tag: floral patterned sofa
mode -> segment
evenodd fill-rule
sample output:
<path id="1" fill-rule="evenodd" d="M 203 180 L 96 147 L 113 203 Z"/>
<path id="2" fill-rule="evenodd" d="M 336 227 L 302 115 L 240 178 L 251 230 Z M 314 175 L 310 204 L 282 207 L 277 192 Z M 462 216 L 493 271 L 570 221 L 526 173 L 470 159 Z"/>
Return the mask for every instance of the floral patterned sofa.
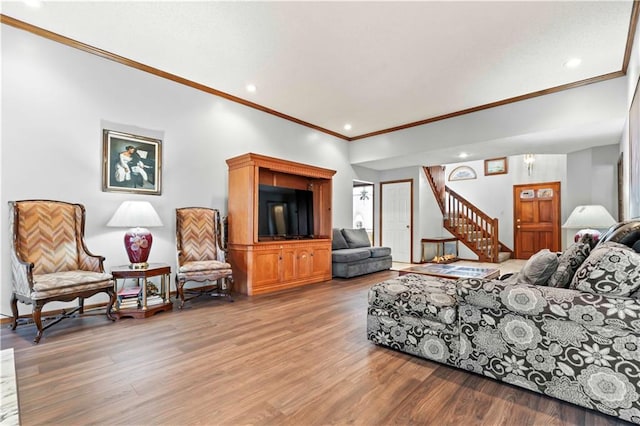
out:
<path id="1" fill-rule="evenodd" d="M 560 254 L 541 253 L 533 256 L 518 274 L 503 280 L 462 279 L 457 281 L 410 274 L 376 284 L 370 289 L 367 323 L 368 338 L 375 343 L 428 359 L 434 360 L 640 424 L 640 254 L 633 250 L 640 248 L 640 220 L 614 225 L 594 248 L 587 239 L 576 243 Z"/>

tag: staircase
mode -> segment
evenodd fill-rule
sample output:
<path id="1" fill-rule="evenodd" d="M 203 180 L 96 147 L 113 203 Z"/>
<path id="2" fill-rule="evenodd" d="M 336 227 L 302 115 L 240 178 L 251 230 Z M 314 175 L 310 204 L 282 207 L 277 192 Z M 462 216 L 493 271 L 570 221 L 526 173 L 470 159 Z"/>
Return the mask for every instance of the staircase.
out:
<path id="1" fill-rule="evenodd" d="M 445 175 L 443 166 L 432 166 L 423 168 L 443 215 L 443 226 L 462 243 L 477 255 L 480 261 L 498 263 L 510 258 L 513 251 L 498 240 L 498 220 L 490 217 L 460 195 L 445 185 Z"/>

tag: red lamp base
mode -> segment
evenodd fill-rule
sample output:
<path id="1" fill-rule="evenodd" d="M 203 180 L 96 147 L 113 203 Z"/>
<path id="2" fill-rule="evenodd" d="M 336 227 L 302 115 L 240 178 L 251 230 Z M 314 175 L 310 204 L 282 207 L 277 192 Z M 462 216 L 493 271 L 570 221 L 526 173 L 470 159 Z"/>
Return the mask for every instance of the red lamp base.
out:
<path id="1" fill-rule="evenodd" d="M 139 227 L 129 229 L 125 234 L 124 239 L 125 248 L 130 262 L 129 268 L 134 269 L 144 269 L 148 267 L 147 259 L 148 259 L 153 240 L 152 235 L 148 229 Z"/>
<path id="2" fill-rule="evenodd" d="M 597 230 L 593 229 L 581 229 L 575 234 L 574 238 L 574 242 L 578 242 L 584 235 L 588 234 L 592 237 L 594 242 L 598 241 L 601 235 L 601 232 Z"/>

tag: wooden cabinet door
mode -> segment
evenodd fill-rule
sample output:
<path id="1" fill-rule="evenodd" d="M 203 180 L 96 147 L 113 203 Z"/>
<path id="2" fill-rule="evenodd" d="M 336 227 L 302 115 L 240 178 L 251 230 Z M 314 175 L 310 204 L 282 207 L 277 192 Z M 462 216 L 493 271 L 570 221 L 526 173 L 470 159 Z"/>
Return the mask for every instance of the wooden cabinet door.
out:
<path id="1" fill-rule="evenodd" d="M 298 275 L 297 270 L 297 266 L 296 251 L 295 247 L 286 247 L 282 249 L 282 281 L 286 282 L 297 278 Z"/>
<path id="2" fill-rule="evenodd" d="M 312 274 L 314 276 L 331 275 L 331 251 L 329 246 L 324 247 L 315 247 L 313 251 Z"/>
<path id="3" fill-rule="evenodd" d="M 300 248 L 296 250 L 297 257 L 297 278 L 302 279 L 308 278 L 311 276 L 313 265 L 313 249 L 307 248 Z"/>
<path id="4" fill-rule="evenodd" d="M 274 250 L 255 251 L 253 260 L 256 273 L 254 275 L 253 285 L 256 287 L 273 284 L 280 282 L 281 278 L 282 259 L 281 258 L 281 250 L 278 249 Z"/>

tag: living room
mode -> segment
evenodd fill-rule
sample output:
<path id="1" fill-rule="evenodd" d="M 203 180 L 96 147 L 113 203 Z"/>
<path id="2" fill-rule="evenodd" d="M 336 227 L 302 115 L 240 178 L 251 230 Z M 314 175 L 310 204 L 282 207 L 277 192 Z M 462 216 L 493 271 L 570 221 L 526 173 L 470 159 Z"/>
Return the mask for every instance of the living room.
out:
<path id="1" fill-rule="evenodd" d="M 226 211 L 228 196 L 228 168 L 224 160 L 251 152 L 336 170 L 333 180 L 333 227 L 352 227 L 352 182 L 357 179 L 376 183 L 411 177 L 415 183 L 413 261 L 419 260 L 419 238 L 442 232 L 436 224 L 437 209 L 420 165 L 407 165 L 403 159 L 419 152 L 421 142 L 437 140 L 445 150 L 469 149 L 467 141 L 503 140 L 500 151 L 488 151 L 472 162 L 441 161 L 434 153 L 432 164 L 472 164 L 480 174 L 481 159 L 508 156 L 513 176 L 527 176 L 521 168 L 523 152 L 510 152 L 509 141 L 531 134 L 552 136 L 560 114 L 580 136 L 597 128 L 599 122 L 619 124 L 621 138 L 604 141 L 568 154 L 554 154 L 550 148 L 538 154 L 532 179 L 547 169 L 545 177 L 562 182 L 562 222 L 578 204 L 603 204 L 617 217 L 617 193 L 598 190 L 583 191 L 588 170 L 599 164 L 605 154 L 607 184 L 591 181 L 591 188 L 616 187 L 618 154 L 628 152 L 628 132 L 625 122 L 639 76 L 638 33 L 637 29 L 626 75 L 410 128 L 348 142 L 340 138 L 282 118 L 70 46 L 2 22 L 2 137 L 0 173 L 3 241 L 8 241 L 8 201 L 23 199 L 56 199 L 82 203 L 87 208 L 86 239 L 88 248 L 106 257 L 106 269 L 128 263 L 122 243 L 123 230 L 105 226 L 119 205 L 128 199 L 150 200 L 165 226 L 153 229 L 154 243 L 150 261 L 169 262 L 175 270 L 175 208 L 189 206 L 206 206 Z M 102 192 L 103 128 L 162 140 L 163 151 L 161 196 Z M 122 321 L 124 327 L 140 338 L 140 330 L 148 327 L 151 333 L 160 333 L 168 327 L 178 331 L 190 325 L 207 334 L 206 324 L 220 332 L 225 319 L 204 320 L 201 329 L 195 312 L 209 309 L 204 301 L 198 301 L 187 322 L 159 323 L 165 313 L 140 322 Z M 31 349 L 28 331 L 21 350 L 57 353 L 74 334 L 65 332 L 65 327 L 77 327 L 84 338 L 93 333 L 77 325 L 62 326 L 58 342 L 54 336 Z M 3 243 L 0 270 L 3 283 L 0 296 L 3 319 L 10 317 L 11 284 L 8 245 Z M 480 206 L 504 221 L 500 232 L 509 242 L 512 180 L 504 184 L 503 205 Z M 362 296 L 361 281 L 356 280 L 323 287 L 318 293 L 303 290 L 305 297 L 335 297 L 327 294 L 345 289 L 345 298 Z M 394 353 L 385 360 L 409 373 L 426 375 L 437 368 L 427 363 L 407 360 L 402 363 Z M 353 324 L 345 341 L 344 358 L 334 362 L 383 362 L 378 354 L 368 361 L 348 357 L 348 346 L 362 331 Z M 626 196 L 623 200 L 625 218 L 638 208 L 631 205 L 628 182 L 630 164 L 625 157 Z M 241 314 L 232 312 L 233 305 L 214 304 L 211 309 L 219 309 L 235 322 L 244 322 Z M 284 331 L 255 311 L 249 318 L 270 323 L 275 337 Z M 105 329 L 102 317 L 88 322 L 97 334 Z M 398 159 L 395 167 L 377 167 L 375 163 L 384 159 Z M 361 345 L 359 354 L 375 351 L 374 346 Z M 184 417 L 185 423 L 205 420 L 194 415 Z M 122 342 L 116 343 L 125 358 L 129 348 Z M 23 374 L 36 374 L 24 361 L 22 365 Z M 395 381 L 391 387 L 402 393 L 404 384 Z M 349 316 L 328 321 L 334 327 Z M 20 314 L 28 314 L 31 307 L 20 305 Z M 263 307 L 275 299 L 271 295 L 259 304 Z M 389 370 L 380 382 L 393 381 Z M 265 337 L 258 342 L 270 346 L 269 338 Z M 133 390 L 143 394 L 150 385 Z M 499 386 L 491 391 L 501 399 Z M 558 173 L 553 164 L 564 164 Z M 87 304 L 104 302 L 98 297 Z M 67 417 L 72 422 L 82 422 L 79 418 Z M 460 375 L 455 378 L 462 383 L 467 379 Z M 166 421 L 177 424 L 178 416 Z M 563 114 L 570 104 L 571 115 Z M 545 400 L 538 401 L 544 411 Z M 388 275 L 374 277 L 382 281 Z M 499 178 L 486 178 L 486 183 Z"/>

